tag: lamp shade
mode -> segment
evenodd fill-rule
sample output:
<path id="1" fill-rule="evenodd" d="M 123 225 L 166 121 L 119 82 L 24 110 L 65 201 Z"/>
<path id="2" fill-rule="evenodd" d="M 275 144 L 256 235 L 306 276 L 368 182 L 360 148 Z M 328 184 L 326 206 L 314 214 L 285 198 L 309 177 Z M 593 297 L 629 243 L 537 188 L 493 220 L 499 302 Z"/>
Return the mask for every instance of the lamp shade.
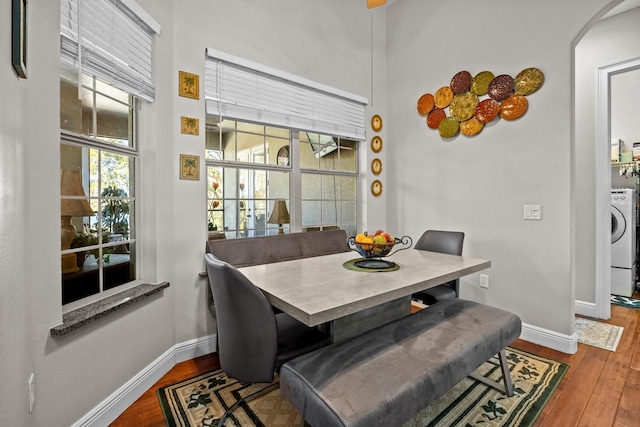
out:
<path id="1" fill-rule="evenodd" d="M 285 199 L 279 199 L 275 201 L 273 210 L 267 222 L 270 224 L 287 224 L 290 222 L 290 218 Z"/>
<path id="2" fill-rule="evenodd" d="M 61 171 L 61 197 L 72 196 L 86 197 L 82 184 L 79 171 L 66 169 Z M 94 213 L 86 199 L 63 199 L 61 201 L 61 216 L 77 217 L 92 216 Z"/>

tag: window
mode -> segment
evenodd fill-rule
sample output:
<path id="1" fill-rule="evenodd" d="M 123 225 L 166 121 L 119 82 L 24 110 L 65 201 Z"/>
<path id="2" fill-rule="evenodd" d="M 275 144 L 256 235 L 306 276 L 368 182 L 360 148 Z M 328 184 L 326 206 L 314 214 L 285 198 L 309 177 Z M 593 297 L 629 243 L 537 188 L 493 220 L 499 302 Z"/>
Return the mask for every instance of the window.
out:
<path id="1" fill-rule="evenodd" d="M 137 255 L 140 240 L 136 232 L 137 191 L 136 177 L 140 160 L 135 130 L 137 111 L 142 100 L 153 101 L 155 91 L 152 80 L 153 36 L 160 31 L 160 25 L 132 0 L 60 0 L 61 73 L 60 84 L 60 116 L 61 138 L 60 146 L 62 303 L 67 304 L 77 301 L 90 302 L 113 289 L 138 279 Z"/>
<path id="2" fill-rule="evenodd" d="M 210 238 L 229 238 L 252 237 L 291 231 L 293 222 L 298 218 L 303 230 L 316 230 L 339 227 L 354 235 L 357 227 L 357 141 L 323 135 L 227 120 L 207 125 L 206 136 L 208 232 Z M 290 219 L 280 224 L 276 218 L 271 218 L 275 203 L 279 199 L 285 199 Z M 291 188 L 299 188 L 298 192 L 292 193 Z M 291 149 L 295 143 L 298 149 Z"/>
<path id="3" fill-rule="evenodd" d="M 100 81 L 96 77 L 83 76 L 82 99 L 77 99 L 77 82 L 66 79 L 64 71 L 60 83 L 62 140 L 60 145 L 61 195 L 61 215 L 69 236 L 62 243 L 62 303 L 66 304 L 136 280 L 135 187 L 135 176 L 138 154 L 134 136 L 135 98 Z"/>
<path id="4" fill-rule="evenodd" d="M 367 99 L 208 48 L 205 67 L 207 173 L 208 185 L 207 201 L 209 238 L 249 237 L 275 233 L 339 227 L 354 235 L 357 229 L 357 211 L 358 141 L 364 140 L 364 109 Z M 276 202 L 283 199 L 287 208 Z"/>
<path id="5" fill-rule="evenodd" d="M 290 168 L 279 165 L 277 153 L 289 147 L 291 139 L 291 131 L 284 129 L 226 120 L 218 124 L 208 124 L 206 133 L 207 147 L 206 153 L 208 193 L 207 207 L 208 229 L 212 238 L 224 231 L 226 238 L 263 236 L 274 230 L 278 227 L 267 222 L 275 200 L 280 199 L 289 200 Z M 289 224 L 282 225 L 288 228 Z"/>

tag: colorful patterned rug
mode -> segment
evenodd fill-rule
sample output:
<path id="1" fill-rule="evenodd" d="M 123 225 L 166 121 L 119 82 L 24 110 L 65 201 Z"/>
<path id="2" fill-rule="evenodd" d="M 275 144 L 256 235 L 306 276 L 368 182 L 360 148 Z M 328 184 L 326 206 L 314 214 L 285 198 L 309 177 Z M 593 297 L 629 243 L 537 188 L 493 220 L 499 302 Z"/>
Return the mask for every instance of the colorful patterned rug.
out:
<path id="1" fill-rule="evenodd" d="M 515 392 L 510 398 L 493 389 L 471 379 L 466 378 L 402 427 L 434 426 L 532 426 L 569 367 L 566 364 L 508 347 L 506 351 Z M 245 386 L 230 378 L 220 369 L 158 390 L 159 400 L 168 426 L 197 427 L 214 427 L 226 409 L 236 401 L 238 396 L 245 396 L 265 385 Z M 280 394 L 280 389 L 268 393 L 237 409 L 232 417 L 226 422 L 226 426 L 287 427 L 299 427 L 303 425 L 302 417 Z M 496 381 L 501 378 L 499 362 L 495 357 L 477 369 L 482 374 Z"/>
<path id="2" fill-rule="evenodd" d="M 636 299 L 634 298 L 616 295 L 611 295 L 611 302 L 612 304 L 636 309 L 640 309 L 640 299 Z"/>
<path id="3" fill-rule="evenodd" d="M 578 337 L 578 341 L 585 344 L 615 352 L 621 338 L 624 328 L 622 327 L 578 317 L 576 319 L 576 332 Z"/>

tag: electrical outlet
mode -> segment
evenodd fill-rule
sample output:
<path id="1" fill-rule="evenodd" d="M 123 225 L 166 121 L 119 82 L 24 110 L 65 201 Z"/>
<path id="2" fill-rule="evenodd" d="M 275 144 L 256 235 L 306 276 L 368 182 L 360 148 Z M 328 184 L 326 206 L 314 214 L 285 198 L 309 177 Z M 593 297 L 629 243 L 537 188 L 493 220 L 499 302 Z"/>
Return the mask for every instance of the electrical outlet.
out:
<path id="1" fill-rule="evenodd" d="M 488 289 L 489 287 L 489 276 L 486 274 L 480 274 L 480 287 Z"/>
<path id="2" fill-rule="evenodd" d="M 29 413 L 33 412 L 33 408 L 35 403 L 35 378 L 34 373 L 31 373 L 31 374 L 28 381 L 29 395 Z"/>

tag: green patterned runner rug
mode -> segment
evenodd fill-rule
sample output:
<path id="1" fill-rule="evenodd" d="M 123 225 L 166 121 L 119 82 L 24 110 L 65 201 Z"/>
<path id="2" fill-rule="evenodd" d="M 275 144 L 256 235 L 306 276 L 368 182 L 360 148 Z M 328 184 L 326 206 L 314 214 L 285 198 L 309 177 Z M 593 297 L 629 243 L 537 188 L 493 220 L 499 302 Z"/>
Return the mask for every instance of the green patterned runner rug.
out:
<path id="1" fill-rule="evenodd" d="M 515 394 L 509 398 L 497 391 L 467 377 L 402 427 L 427 426 L 532 426 L 567 370 L 569 365 L 512 348 L 507 346 L 506 353 L 510 368 Z M 201 427 L 216 426 L 218 420 L 227 408 L 237 400 L 238 395 L 245 396 L 265 385 L 243 385 L 230 378 L 220 369 L 158 390 L 159 400 L 168 426 Z M 226 426 L 287 427 L 300 427 L 304 423 L 299 413 L 280 395 L 277 389 L 236 410 L 230 420 L 226 422 Z M 495 357 L 477 369 L 481 374 L 498 381 L 501 376 L 499 363 Z"/>

